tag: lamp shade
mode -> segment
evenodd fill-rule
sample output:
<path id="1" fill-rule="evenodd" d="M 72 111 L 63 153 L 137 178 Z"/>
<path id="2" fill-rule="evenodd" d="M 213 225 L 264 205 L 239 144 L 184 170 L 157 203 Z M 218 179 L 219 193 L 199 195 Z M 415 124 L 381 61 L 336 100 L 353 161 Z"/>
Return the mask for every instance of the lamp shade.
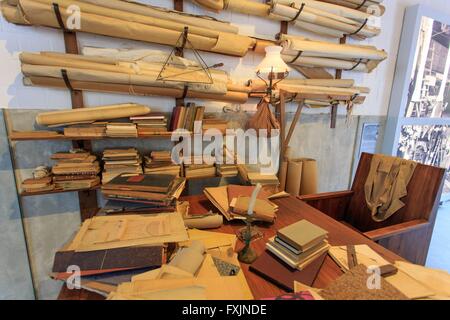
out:
<path id="1" fill-rule="evenodd" d="M 282 46 L 267 46 L 265 49 L 266 55 L 262 62 L 257 66 L 257 72 L 264 74 L 268 74 L 272 72 L 275 73 L 283 73 L 289 71 L 290 69 L 286 63 L 283 60 L 281 56 Z"/>

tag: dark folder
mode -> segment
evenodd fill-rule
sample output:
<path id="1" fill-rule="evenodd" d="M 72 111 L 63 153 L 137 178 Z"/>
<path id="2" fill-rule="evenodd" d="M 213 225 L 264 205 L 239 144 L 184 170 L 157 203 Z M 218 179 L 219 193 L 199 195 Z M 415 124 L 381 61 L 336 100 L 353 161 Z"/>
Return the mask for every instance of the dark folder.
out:
<path id="1" fill-rule="evenodd" d="M 255 273 L 285 290 L 290 292 L 294 292 L 294 281 L 297 281 L 309 286 L 313 284 L 328 253 L 323 254 L 316 259 L 303 270 L 301 271 L 292 268 L 285 264 L 276 257 L 273 254 L 266 250 L 250 267 L 250 271 Z"/>

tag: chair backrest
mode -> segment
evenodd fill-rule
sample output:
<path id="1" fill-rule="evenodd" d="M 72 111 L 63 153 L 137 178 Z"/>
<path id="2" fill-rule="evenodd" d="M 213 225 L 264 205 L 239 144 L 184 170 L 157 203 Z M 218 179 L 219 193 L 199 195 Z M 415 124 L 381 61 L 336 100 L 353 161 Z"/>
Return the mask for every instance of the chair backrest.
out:
<path id="1" fill-rule="evenodd" d="M 401 199 L 405 206 L 383 222 L 377 222 L 372 219 L 370 211 L 366 204 L 364 187 L 370 168 L 371 162 L 373 155 L 364 152 L 361 156 L 358 168 L 353 183 L 352 190 L 354 193 L 345 216 L 345 220 L 360 231 L 365 232 L 417 219 L 424 219 L 434 223 L 436 212 L 436 202 L 440 196 L 442 188 L 445 169 L 426 165 L 418 164 L 410 181 L 407 187 L 407 196 Z"/>

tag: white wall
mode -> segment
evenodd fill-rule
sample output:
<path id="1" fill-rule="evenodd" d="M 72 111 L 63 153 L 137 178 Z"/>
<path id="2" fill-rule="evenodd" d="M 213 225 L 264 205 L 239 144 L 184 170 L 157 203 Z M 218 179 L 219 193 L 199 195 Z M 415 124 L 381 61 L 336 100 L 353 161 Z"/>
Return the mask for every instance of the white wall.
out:
<path id="1" fill-rule="evenodd" d="M 61 31 L 40 27 L 23 27 L 9 24 L 0 16 L 0 107 L 19 108 L 70 108 L 70 98 L 67 91 L 42 88 L 23 87 L 18 56 L 19 51 L 39 51 L 44 50 L 65 51 Z M 403 17 L 404 7 L 419 3 L 423 3 L 450 14 L 450 6 L 446 5 L 447 0 L 386 0 L 385 4 L 387 8 L 385 15 L 381 18 L 382 30 L 381 35 L 373 39 L 369 39 L 367 43 L 386 50 L 389 54 L 389 59 L 382 63 L 372 74 L 363 74 L 352 72 L 344 72 L 344 77 L 350 77 L 356 79 L 359 85 L 370 87 L 372 91 L 365 104 L 356 108 L 353 114 L 368 115 L 386 115 L 389 101 Z M 256 17 L 229 12 L 218 14 L 207 12 L 186 1 L 185 10 L 192 13 L 208 14 L 240 26 L 241 32 L 251 35 L 259 35 L 272 36 L 279 32 L 279 23 Z M 263 57 L 250 53 L 244 58 L 229 57 L 206 53 L 202 54 L 208 62 L 221 62 L 226 63 L 224 69 L 230 72 L 231 76 L 237 81 L 244 81 L 253 77 L 255 67 Z M 173 99 L 169 98 L 147 97 L 137 97 L 122 95 L 91 93 L 86 93 L 86 105 L 91 106 L 112 103 L 134 101 L 151 105 L 155 110 L 168 111 L 173 107 Z M 80 46 L 88 45 L 110 47 L 140 47 L 159 48 L 168 51 L 167 47 L 86 34 L 79 34 Z M 153 5 L 166 6 L 173 5 L 171 0 L 140 0 Z M 225 103 L 206 102 L 206 106 L 221 108 Z M 257 101 L 253 100 L 243 107 L 253 109 Z M 290 33 L 295 34 L 304 34 L 291 26 Z"/>

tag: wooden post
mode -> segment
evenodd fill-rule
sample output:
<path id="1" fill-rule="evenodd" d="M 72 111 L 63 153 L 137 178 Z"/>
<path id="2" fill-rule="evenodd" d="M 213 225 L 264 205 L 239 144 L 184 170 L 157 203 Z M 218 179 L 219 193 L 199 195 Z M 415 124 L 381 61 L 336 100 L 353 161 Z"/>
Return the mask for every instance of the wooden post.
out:
<path id="1" fill-rule="evenodd" d="M 81 219 L 83 221 L 95 215 L 98 210 L 97 195 L 96 190 L 92 190 L 88 191 L 82 191 L 78 192 L 79 203 Z M 64 38 L 66 53 L 75 54 L 79 54 L 78 42 L 77 41 L 77 36 L 75 32 L 70 32 L 64 31 Z M 83 92 L 79 90 L 71 90 L 71 100 L 73 109 L 84 108 Z M 91 141 L 85 141 L 73 141 L 73 147 L 77 148 L 81 148 L 88 151 L 92 152 L 92 145 Z"/>
<path id="2" fill-rule="evenodd" d="M 283 90 L 279 90 L 279 99 L 280 99 L 278 107 L 278 113 L 277 113 L 279 124 L 280 122 L 280 146 L 279 165 L 279 169 L 278 176 L 280 176 L 281 170 L 281 165 L 284 159 L 285 141 L 285 106 L 286 102 L 285 97 L 285 91 Z"/>
<path id="3" fill-rule="evenodd" d="M 331 105 L 331 119 L 330 128 L 334 129 L 336 128 L 337 114 L 338 110 L 338 106 L 337 105 L 333 105 L 332 107 Z M 336 70 L 335 79 L 341 79 L 342 77 L 342 69 L 338 69 Z M 345 44 L 346 42 L 347 37 L 345 36 L 340 39 L 340 44 Z"/>

